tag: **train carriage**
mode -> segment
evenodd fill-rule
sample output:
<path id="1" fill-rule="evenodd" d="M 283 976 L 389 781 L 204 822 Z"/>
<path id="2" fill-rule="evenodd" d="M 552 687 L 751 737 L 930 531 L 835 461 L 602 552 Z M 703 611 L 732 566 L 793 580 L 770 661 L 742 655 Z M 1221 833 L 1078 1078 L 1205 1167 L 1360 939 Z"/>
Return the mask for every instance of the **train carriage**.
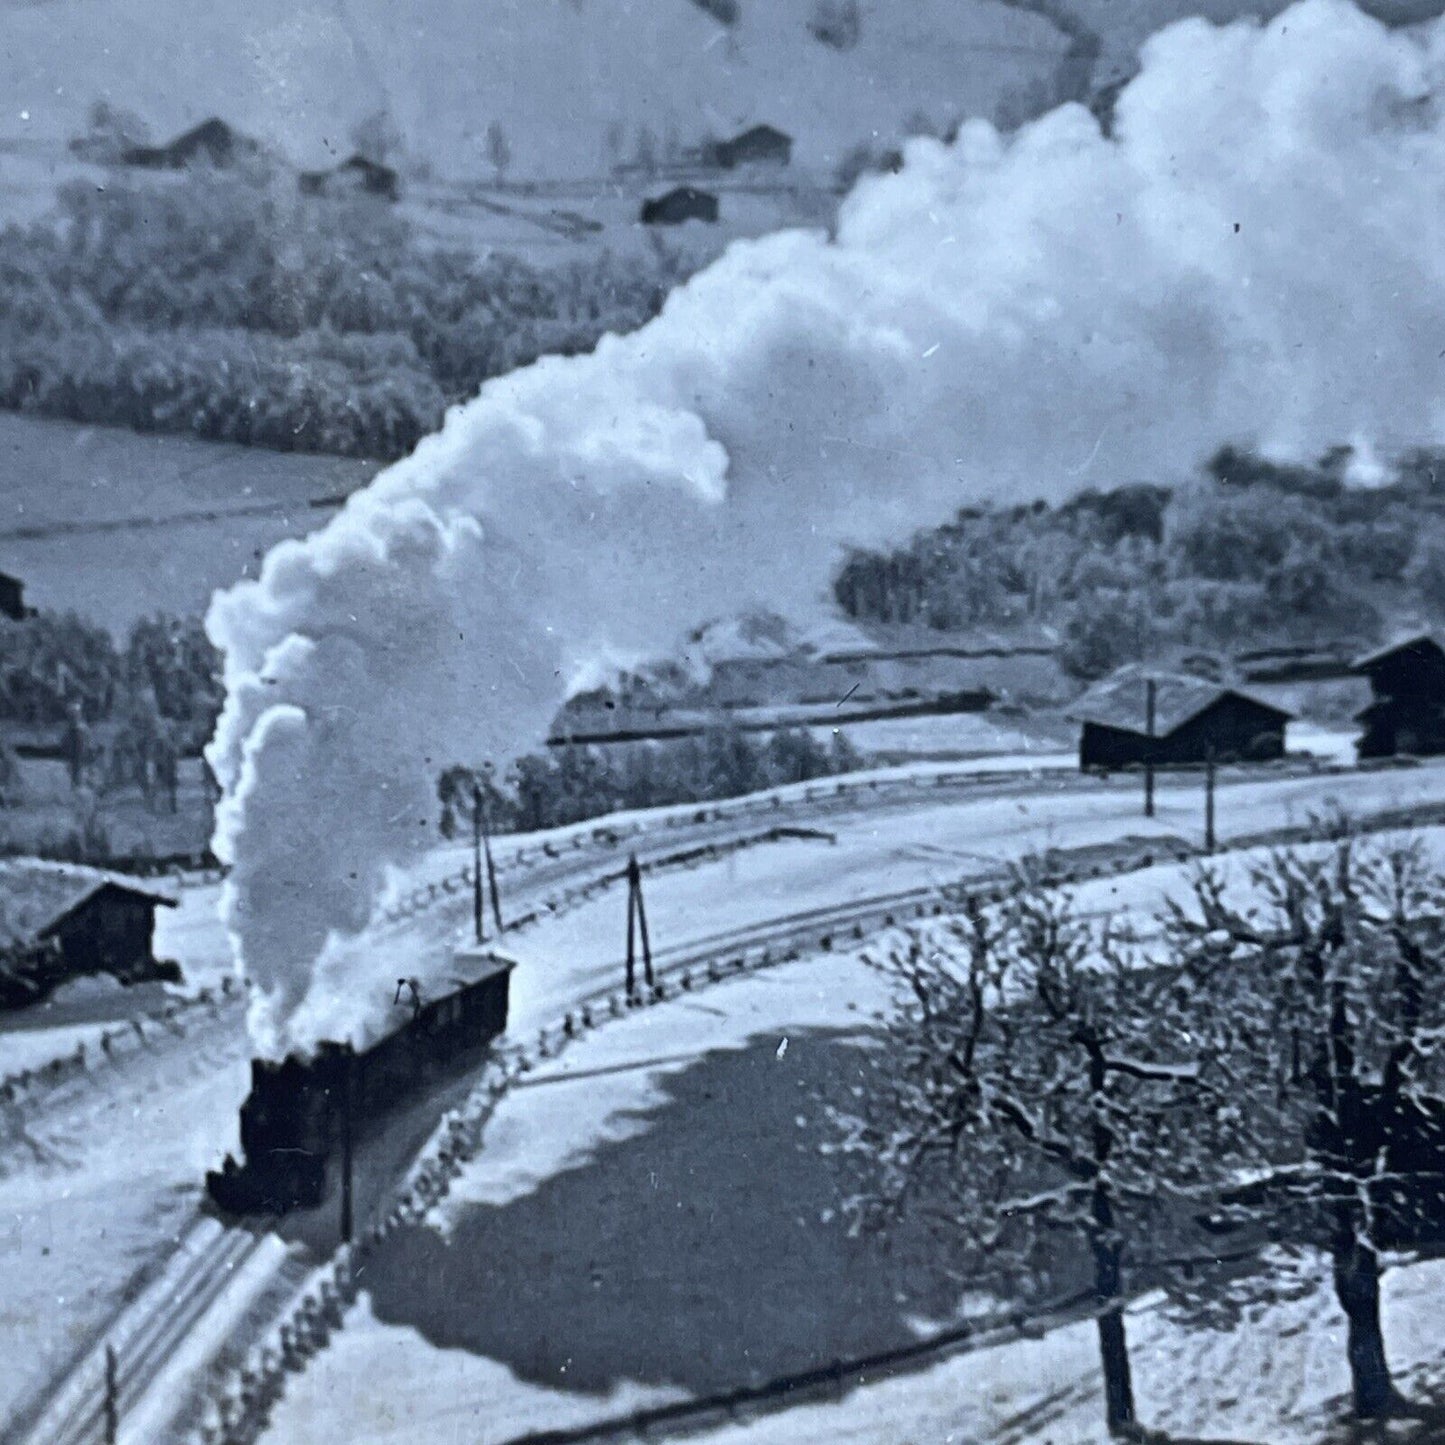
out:
<path id="1" fill-rule="evenodd" d="M 293 1054 L 280 1061 L 252 1060 L 251 1090 L 240 1110 L 241 1164 L 228 1155 L 221 1170 L 207 1175 L 209 1195 L 222 1210 L 234 1214 L 277 1214 L 318 1205 L 326 1194 L 329 1161 L 340 1146 L 348 1109 L 355 1142 L 364 1139 L 379 1121 L 422 1089 L 477 1062 L 506 1026 L 512 961 L 494 952 L 458 953 L 451 989 L 439 998 L 424 1000 L 407 992 L 397 1006 L 410 1011 L 403 1021 L 363 1049 L 323 1041 L 308 1058 Z"/>

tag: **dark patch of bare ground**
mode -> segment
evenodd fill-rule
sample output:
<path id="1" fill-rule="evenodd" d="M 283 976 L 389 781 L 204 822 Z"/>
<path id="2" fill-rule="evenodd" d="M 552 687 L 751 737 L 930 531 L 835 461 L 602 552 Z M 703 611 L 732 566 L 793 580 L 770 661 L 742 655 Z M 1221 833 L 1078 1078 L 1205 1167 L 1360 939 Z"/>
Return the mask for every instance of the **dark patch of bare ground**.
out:
<path id="1" fill-rule="evenodd" d="M 364 1282 L 380 1320 L 413 1327 L 439 1347 L 464 1349 L 501 1362 L 525 1380 L 568 1391 L 605 1392 L 622 1380 L 680 1387 L 699 1396 L 902 1345 L 918 1338 L 908 1321 L 947 1314 L 958 1288 L 941 1279 L 940 1241 L 918 1222 L 905 1222 L 886 1237 L 851 1238 L 836 1214 L 845 1183 L 841 1161 L 820 1154 L 818 1144 L 830 1135 L 818 1097 L 840 1097 L 863 1076 L 863 1053 L 841 1033 L 792 1034 L 782 1059 L 767 1039 L 746 1050 L 712 1053 L 665 1081 L 667 1102 L 642 1114 L 647 1130 L 632 1139 L 600 1146 L 591 1162 L 548 1180 L 532 1193 L 500 1207 L 476 1205 L 460 1218 L 449 1240 L 422 1226 L 394 1234 L 368 1265 Z M 535 1087 L 581 1089 L 586 1083 L 540 1084 Z"/>

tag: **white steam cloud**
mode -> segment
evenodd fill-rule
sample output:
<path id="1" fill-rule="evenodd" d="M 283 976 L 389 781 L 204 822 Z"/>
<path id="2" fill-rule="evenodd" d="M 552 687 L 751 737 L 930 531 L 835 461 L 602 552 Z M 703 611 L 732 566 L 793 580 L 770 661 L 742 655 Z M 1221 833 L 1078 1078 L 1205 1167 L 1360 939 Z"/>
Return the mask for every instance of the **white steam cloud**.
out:
<path id="1" fill-rule="evenodd" d="M 950 147 L 918 140 L 899 175 L 865 181 L 843 207 L 835 238 L 795 231 L 740 245 L 674 295 L 657 321 L 580 359 L 551 359 L 494 382 L 313 537 L 276 547 L 259 578 L 216 598 L 208 626 L 226 656 L 228 700 L 210 756 L 224 788 L 216 849 L 232 866 L 225 907 L 242 964 L 257 987 L 256 1038 L 273 1051 L 359 1030 L 380 998 L 338 986 L 337 961 L 370 918 L 389 871 L 432 842 L 435 769 L 455 759 L 507 759 L 537 744 L 570 683 L 589 667 L 665 650 L 689 624 L 751 605 L 807 621 L 827 613 L 829 576 L 844 543 L 889 543 L 979 497 L 1059 496 L 1085 485 L 1182 477 L 1225 440 L 1299 459 L 1346 438 L 1379 457 L 1408 442 L 1445 440 L 1440 381 L 1445 337 L 1445 26 L 1391 33 L 1340 0 L 1307 0 L 1265 26 L 1180 23 L 1151 40 L 1108 140 L 1085 110 L 1067 105 L 1007 140 L 977 121 Z"/>

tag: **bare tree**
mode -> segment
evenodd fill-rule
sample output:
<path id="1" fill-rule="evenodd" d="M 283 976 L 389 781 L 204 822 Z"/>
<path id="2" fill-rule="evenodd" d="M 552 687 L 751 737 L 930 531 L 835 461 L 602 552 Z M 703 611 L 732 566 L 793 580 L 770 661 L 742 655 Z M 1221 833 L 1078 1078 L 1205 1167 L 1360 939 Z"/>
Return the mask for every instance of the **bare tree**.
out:
<path id="1" fill-rule="evenodd" d="M 485 137 L 485 146 L 488 162 L 492 166 L 497 184 L 501 185 L 512 162 L 512 152 L 509 138 L 500 123 L 494 120 L 488 125 Z"/>
<path id="2" fill-rule="evenodd" d="M 1230 897 L 1219 874 L 1206 869 L 1197 880 L 1192 909 L 1175 908 L 1172 929 L 1180 950 L 1214 951 L 1234 982 L 1237 1012 L 1257 1025 L 1240 1041 L 1253 1049 L 1260 1086 L 1252 1092 L 1251 1112 L 1273 1111 L 1280 1147 L 1256 1182 L 1235 1195 L 1235 1204 L 1257 1214 L 1261 1207 L 1273 1209 L 1286 1236 L 1328 1253 L 1336 1296 L 1346 1317 L 1354 1412 L 1363 1419 L 1390 1415 L 1402 1404 L 1391 1379 L 1381 1326 L 1380 1295 L 1381 1252 L 1445 1243 L 1445 878 L 1417 838 L 1368 844 L 1347 836 L 1319 850 L 1279 852 L 1251 873 L 1244 903 Z"/>
<path id="3" fill-rule="evenodd" d="M 1179 1237 L 1230 1178 L 1241 1156 L 1244 1121 L 1224 1049 L 1207 1019 L 1222 1017 L 1221 1010 L 1197 1007 L 1199 993 L 1218 985 L 1183 951 L 1163 965 L 1078 919 L 1062 894 L 1044 887 L 1036 865 L 1021 871 L 1009 898 L 994 907 L 966 897 L 961 913 L 940 937 L 917 936 L 883 965 L 898 980 L 902 1005 L 888 1027 L 877 1088 L 866 1093 L 860 1112 L 838 1116 L 864 1181 L 850 1207 L 859 1223 L 883 1224 L 899 1208 L 922 1206 L 979 1249 L 979 1261 L 1013 1295 L 1038 1286 L 1051 1254 L 1041 1244 L 1059 1231 L 1084 1247 L 1083 1271 L 1097 1323 L 1108 1427 L 1116 1435 L 1138 1433 L 1124 1315 L 1131 1250 L 1148 1240 L 1151 1258 L 1138 1260 L 1152 1281 L 1168 1266 L 1162 1242 Z"/>

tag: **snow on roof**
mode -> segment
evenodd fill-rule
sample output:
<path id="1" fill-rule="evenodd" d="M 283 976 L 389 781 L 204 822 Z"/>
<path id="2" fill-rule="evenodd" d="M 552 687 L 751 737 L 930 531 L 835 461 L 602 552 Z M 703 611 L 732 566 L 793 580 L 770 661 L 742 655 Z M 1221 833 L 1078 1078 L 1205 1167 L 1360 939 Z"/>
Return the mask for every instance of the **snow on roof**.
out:
<path id="1" fill-rule="evenodd" d="M 1351 665 L 1351 671 L 1365 671 L 1382 661 L 1398 653 L 1420 648 L 1431 650 L 1441 657 L 1445 657 L 1445 650 L 1430 632 L 1419 632 L 1398 638 L 1359 657 Z"/>
<path id="2" fill-rule="evenodd" d="M 176 900 L 161 891 L 139 885 L 134 879 L 93 868 L 28 859 L 0 861 L 0 947 L 37 943 L 54 924 L 107 885 L 163 906 L 176 907 Z"/>
<path id="3" fill-rule="evenodd" d="M 1071 719 L 1144 735 L 1147 731 L 1147 694 L 1149 681 L 1155 682 L 1155 736 L 1165 737 L 1225 697 L 1239 697 L 1286 720 L 1294 716 L 1288 710 L 1245 690 L 1185 674 L 1149 672 L 1133 667 L 1120 670 L 1079 698 L 1067 714 Z"/>

